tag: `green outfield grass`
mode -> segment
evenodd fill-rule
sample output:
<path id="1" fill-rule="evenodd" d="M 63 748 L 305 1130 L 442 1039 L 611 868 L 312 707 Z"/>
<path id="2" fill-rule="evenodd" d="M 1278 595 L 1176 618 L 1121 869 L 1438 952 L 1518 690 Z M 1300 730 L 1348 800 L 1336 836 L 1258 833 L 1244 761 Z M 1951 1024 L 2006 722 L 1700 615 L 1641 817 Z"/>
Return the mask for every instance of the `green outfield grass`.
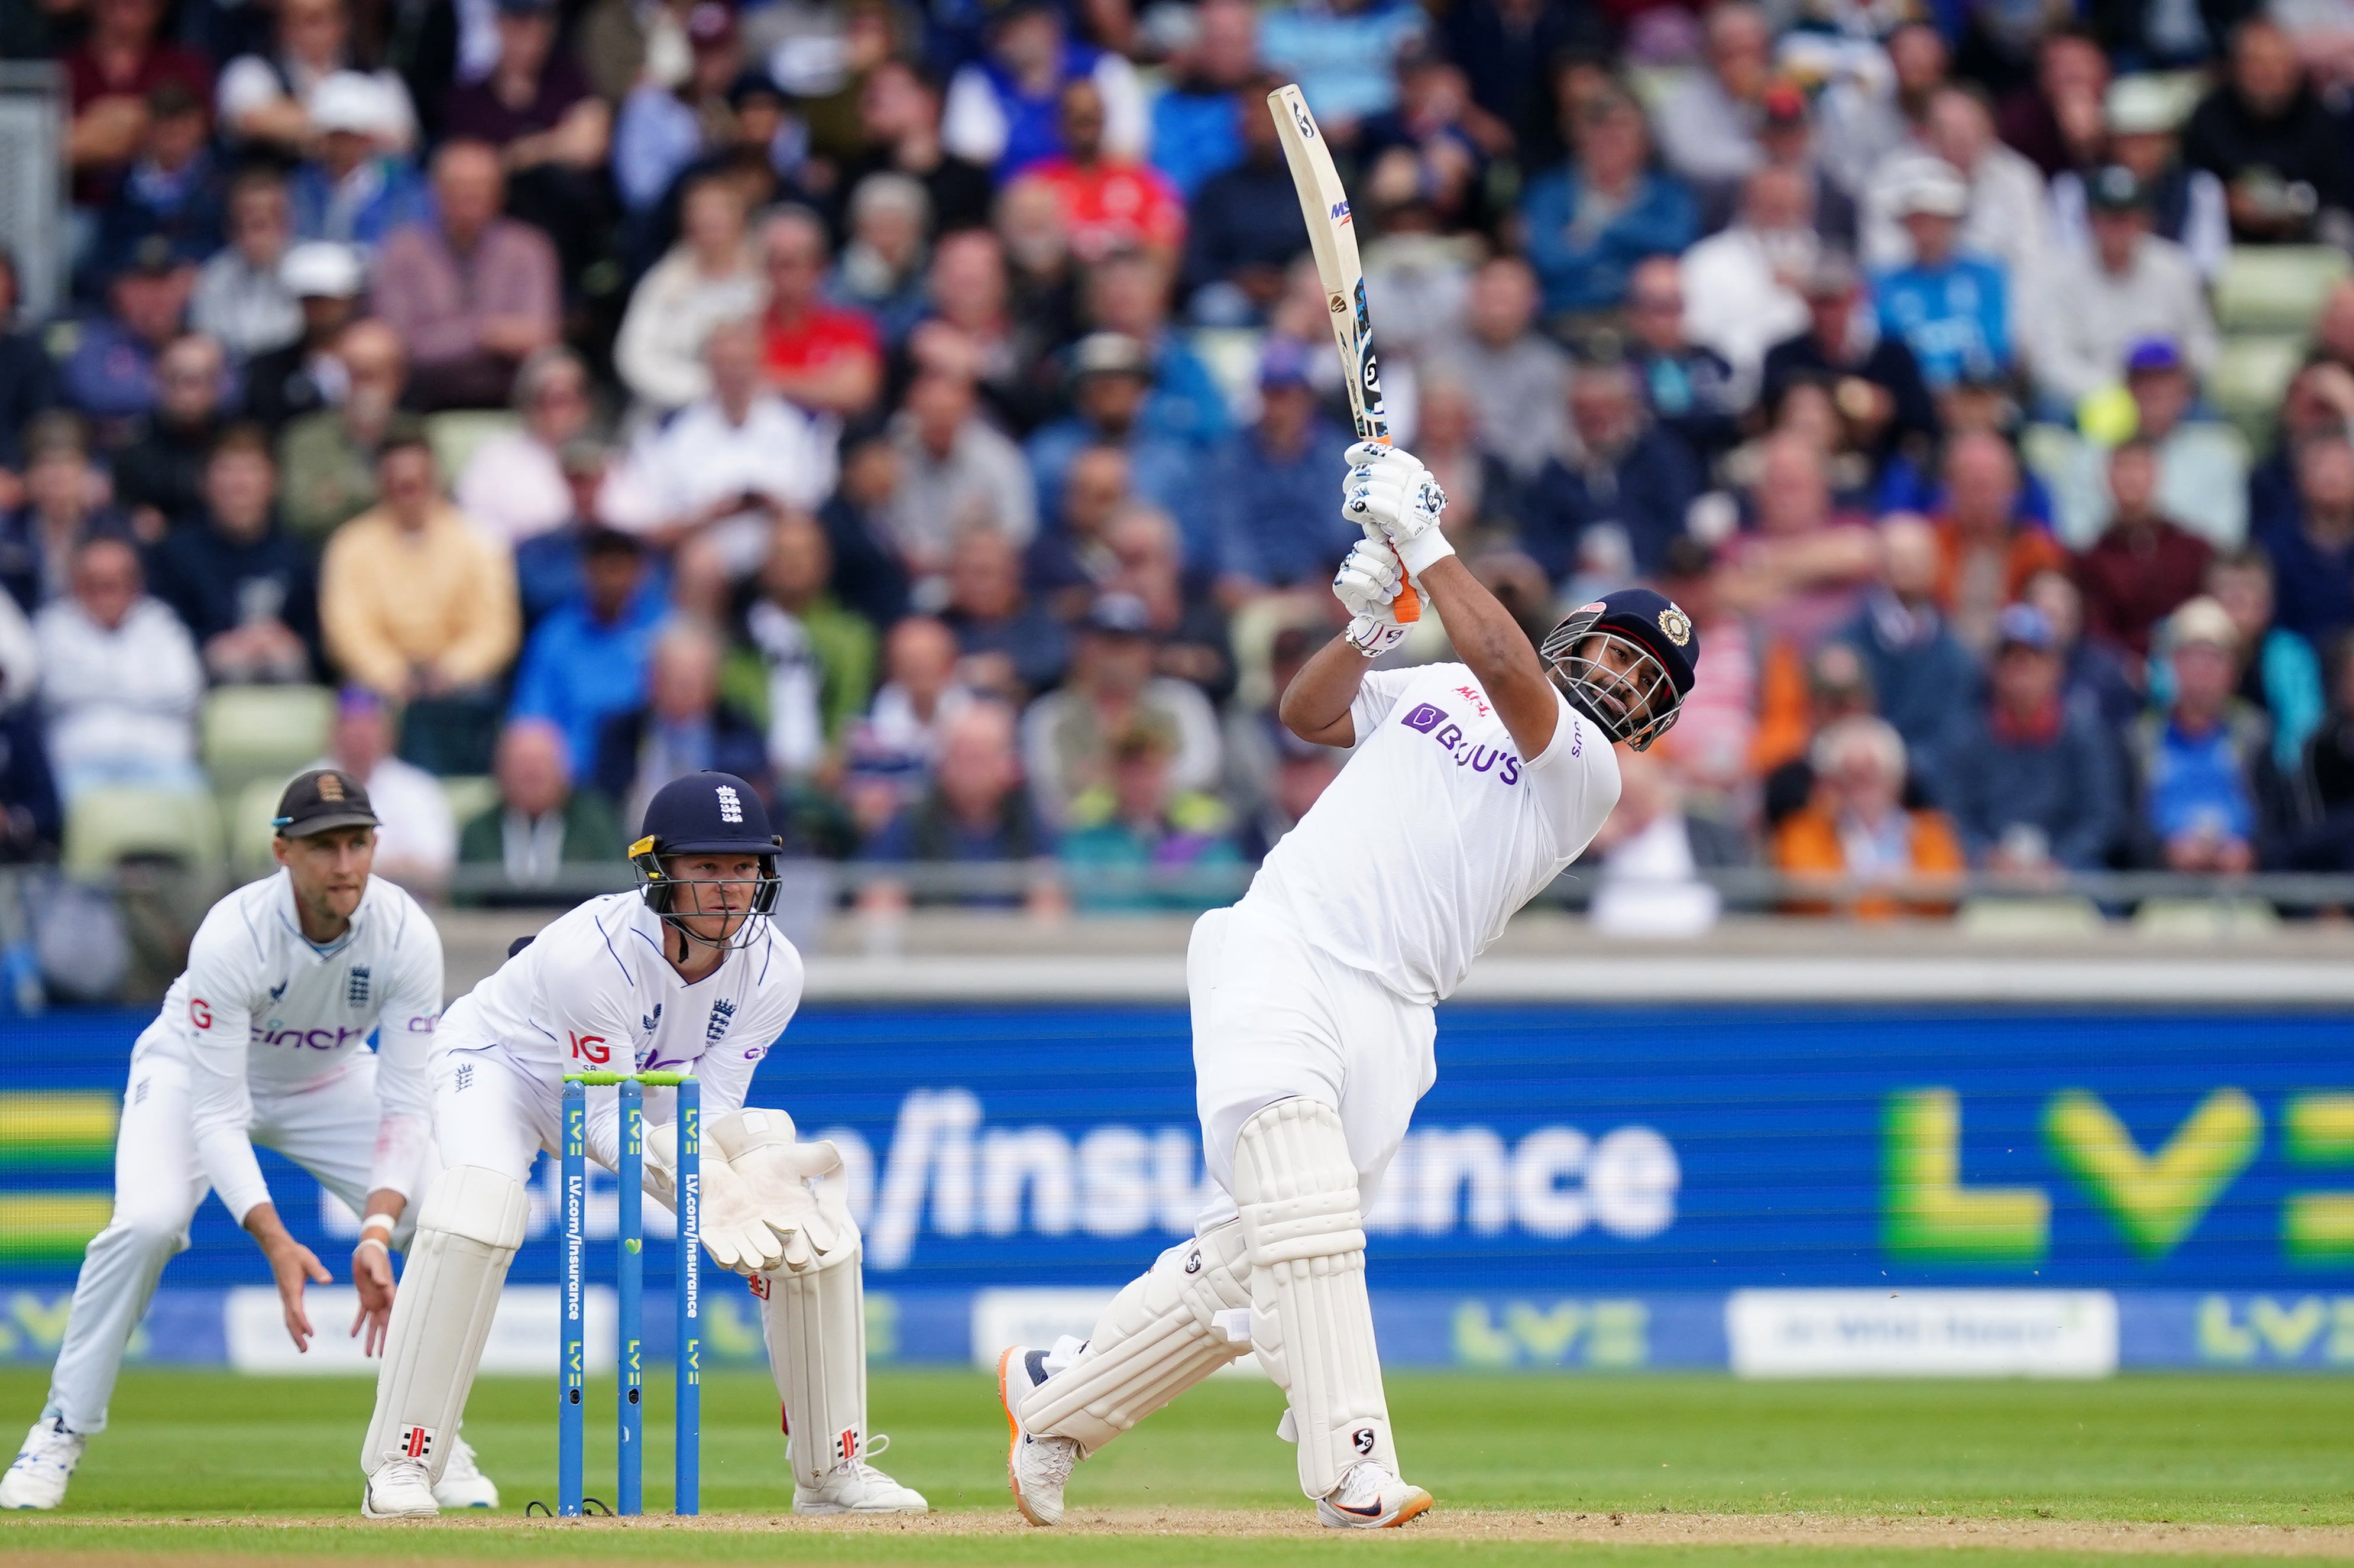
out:
<path id="1" fill-rule="evenodd" d="M 2296 1527 L 2354 1525 L 2354 1383 L 2330 1378 L 2135 1377 L 2097 1383 L 1744 1383 L 1715 1377 L 1399 1376 L 1389 1386 L 1405 1470 L 1438 1496 L 1446 1520 L 1679 1515 L 1802 1515 L 1819 1520 L 2090 1521 Z M 135 1372 L 122 1379 L 109 1432 L 91 1446 L 65 1514 L 0 1517 L 0 1555 L 218 1553 L 402 1562 L 460 1558 L 798 1563 L 1161 1564 L 1204 1561 L 1199 1537 L 981 1534 L 979 1527 L 1005 1513 L 1002 1421 L 990 1378 L 960 1372 L 877 1374 L 872 1424 L 895 1440 L 883 1466 L 973 1529 L 836 1535 L 463 1530 L 387 1532 L 337 1528 L 266 1531 L 171 1522 L 229 1518 L 347 1519 L 357 1510 L 356 1453 L 373 1388 L 360 1379 L 266 1380 L 207 1373 Z M 1073 1510 L 1299 1509 L 1289 1447 L 1273 1436 L 1280 1401 L 1268 1384 L 1223 1381 L 1205 1386 L 1079 1471 Z M 774 1516 L 790 1505 L 774 1393 L 759 1376 L 730 1375 L 705 1386 L 705 1512 Z M 1919 1557 L 1931 1545 L 1634 1545 L 1512 1539 L 1491 1544 L 1407 1531 L 1377 1546 L 1412 1560 L 1717 1562 L 1849 1564 Z M 484 1380 L 465 1427 L 514 1514 L 532 1499 L 553 1499 L 554 1381 Z M 1217 1563 L 1274 1564 L 1368 1542 L 1260 1536 L 1222 1543 Z M 669 1387 L 657 1379 L 648 1406 L 647 1507 L 670 1504 Z M 589 1493 L 611 1496 L 610 1384 L 591 1383 Z M 43 1377 L 0 1373 L 0 1409 L 13 1424 L 38 1409 Z M 1973 1563 L 2017 1556 L 2047 1568 L 2080 1559 L 2062 1543 L 2046 1551 L 1978 1550 Z"/>

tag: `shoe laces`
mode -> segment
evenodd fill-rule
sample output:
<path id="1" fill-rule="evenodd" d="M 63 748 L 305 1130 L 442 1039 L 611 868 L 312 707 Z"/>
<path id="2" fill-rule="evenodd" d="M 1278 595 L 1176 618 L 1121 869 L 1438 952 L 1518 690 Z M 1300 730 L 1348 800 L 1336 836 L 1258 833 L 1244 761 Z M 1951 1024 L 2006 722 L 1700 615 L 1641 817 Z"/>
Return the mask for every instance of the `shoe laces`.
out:
<path id="1" fill-rule="evenodd" d="M 61 1455 L 78 1450 L 81 1436 L 64 1428 L 60 1418 L 54 1422 L 37 1425 L 27 1436 L 27 1439 L 10 1467 L 52 1461 Z"/>
<path id="2" fill-rule="evenodd" d="M 444 1471 L 444 1479 L 471 1477 L 478 1473 L 475 1453 L 461 1436 L 455 1436 L 452 1440 Z"/>
<path id="3" fill-rule="evenodd" d="M 1029 1436 L 1024 1440 L 1031 1452 L 1029 1463 L 1051 1484 L 1060 1486 L 1068 1481 L 1078 1457 L 1077 1445 L 1073 1439 L 1053 1436 Z"/>
<path id="4" fill-rule="evenodd" d="M 891 1437 L 886 1434 L 875 1434 L 865 1438 L 857 1456 L 836 1464 L 831 1472 L 834 1477 L 857 1479 L 870 1484 L 896 1485 L 890 1478 L 867 1461 L 887 1451 L 891 1446 Z"/>
<path id="5" fill-rule="evenodd" d="M 1361 1460 L 1352 1466 L 1328 1498 L 1337 1505 L 1366 1506 L 1379 1501 L 1385 1489 L 1396 1483 L 1396 1478 L 1376 1461 Z"/>

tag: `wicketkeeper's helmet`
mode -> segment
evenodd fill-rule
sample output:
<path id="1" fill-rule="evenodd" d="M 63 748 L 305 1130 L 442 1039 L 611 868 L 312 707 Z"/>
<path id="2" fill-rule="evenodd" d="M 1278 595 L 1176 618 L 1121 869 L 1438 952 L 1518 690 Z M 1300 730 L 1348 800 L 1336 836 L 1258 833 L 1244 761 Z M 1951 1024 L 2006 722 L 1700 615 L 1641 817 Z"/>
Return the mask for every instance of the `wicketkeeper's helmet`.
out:
<path id="1" fill-rule="evenodd" d="M 729 853 L 757 856 L 758 868 L 750 911 L 751 917 L 766 917 L 776 906 L 779 886 L 776 864 L 782 840 L 772 832 L 763 800 L 752 784 L 731 773 L 707 770 L 680 777 L 656 791 L 647 805 L 640 839 L 631 846 L 629 854 L 645 905 L 690 940 L 721 946 L 685 928 L 682 922 L 695 911 L 677 908 L 677 891 L 695 879 L 674 878 L 663 865 L 664 858 L 699 853 Z M 727 941 L 739 944 L 754 927 L 748 916 Z"/>

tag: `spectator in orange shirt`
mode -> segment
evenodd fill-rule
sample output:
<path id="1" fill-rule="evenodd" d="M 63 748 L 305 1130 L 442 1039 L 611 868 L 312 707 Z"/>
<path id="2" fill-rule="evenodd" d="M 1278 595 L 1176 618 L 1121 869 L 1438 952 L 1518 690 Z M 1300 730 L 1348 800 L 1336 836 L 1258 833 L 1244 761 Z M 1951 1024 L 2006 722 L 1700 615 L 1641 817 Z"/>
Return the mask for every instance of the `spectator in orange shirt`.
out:
<path id="1" fill-rule="evenodd" d="M 1038 163 L 1026 172 L 1055 193 L 1073 254 L 1088 264 L 1121 249 L 1145 249 L 1173 263 L 1182 248 L 1185 230 L 1184 204 L 1171 181 L 1157 170 L 1134 160 L 1108 155 L 1103 146 L 1106 115 L 1101 91 L 1091 79 L 1079 78 L 1066 84 L 1060 97 L 1060 121 L 1066 153 Z"/>
<path id="2" fill-rule="evenodd" d="M 2027 580 L 2044 570 L 2069 571 L 2069 553 L 2050 534 L 2019 520 L 2020 475 L 2017 459 L 2007 440 L 1990 431 L 1958 434 L 1946 446 L 1944 467 L 1949 498 L 1947 511 L 1937 525 L 1943 566 L 1936 595 L 1956 637 L 1976 655 L 1985 658 L 1993 648 L 1996 620 L 2004 607 L 2021 599 Z"/>
<path id="3" fill-rule="evenodd" d="M 875 323 L 862 313 L 826 304 L 822 291 L 829 268 L 829 245 L 822 219 L 804 207 L 788 207 L 774 212 L 761 227 L 760 248 L 770 302 L 761 323 L 767 380 L 781 396 L 814 414 L 854 417 L 873 408 L 881 389 L 883 371 L 882 342 Z"/>
<path id="4" fill-rule="evenodd" d="M 1875 716 L 1857 715 L 1837 721 L 1825 728 L 1811 747 L 1817 790 L 1811 802 L 1782 821 L 1771 842 L 1773 865 L 1795 878 L 1863 885 L 1864 890 L 1842 895 L 1838 904 L 1858 919 L 1886 919 L 1903 914 L 1935 916 L 1950 913 L 1950 904 L 1923 895 L 1922 883 L 1961 874 L 1967 863 L 1952 824 L 1939 811 L 1903 808 L 1907 753 L 1894 727 Z M 1827 914 L 1834 905 L 1809 901 L 1785 906 L 1789 913 Z"/>

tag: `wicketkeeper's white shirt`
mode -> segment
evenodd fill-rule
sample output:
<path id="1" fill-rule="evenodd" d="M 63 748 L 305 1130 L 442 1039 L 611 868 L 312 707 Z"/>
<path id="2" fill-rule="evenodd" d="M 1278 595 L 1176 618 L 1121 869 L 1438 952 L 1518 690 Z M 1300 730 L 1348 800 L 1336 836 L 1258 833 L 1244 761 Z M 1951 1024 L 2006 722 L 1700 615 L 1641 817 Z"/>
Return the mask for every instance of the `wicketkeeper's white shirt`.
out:
<path id="1" fill-rule="evenodd" d="M 283 871 L 229 894 L 210 910 L 192 943 L 187 969 L 168 991 L 162 1012 L 134 1047 L 134 1058 L 161 1057 L 187 1064 L 196 1150 L 207 1175 L 232 1216 L 239 1220 L 270 1196 L 249 1140 L 256 1097 L 278 1098 L 303 1092 L 347 1072 L 366 1055 L 370 1033 L 378 1034 L 376 1084 L 383 1117 L 370 1183 L 414 1196 L 429 1129 L 429 1056 L 442 1001 L 443 966 L 440 936 L 422 908 L 399 886 L 372 876 L 343 938 L 323 948 L 311 943 L 300 930 L 289 874 Z"/>
<path id="2" fill-rule="evenodd" d="M 1447 663 L 1367 674 L 1351 710 L 1356 741 L 1351 759 L 1302 820 L 1269 852 L 1242 906 L 1278 916 L 1340 962 L 1372 974 L 1407 1001 L 1429 1005 L 1450 995 L 1513 913 L 1552 883 L 1597 833 L 1619 795 L 1619 771 L 1608 739 L 1556 693 L 1560 720 L 1543 755 L 1523 759 L 1480 684 L 1464 664 Z"/>
<path id="3" fill-rule="evenodd" d="M 540 1084 L 555 1084 L 567 1070 L 691 1073 L 698 1079 L 706 1117 L 742 1108 L 754 1071 L 795 1013 L 803 990 L 803 964 L 798 952 L 768 918 L 756 918 L 750 933 L 711 975 L 687 985 L 663 956 L 664 925 L 635 891 L 592 898 L 549 924 L 528 947 L 449 1009 L 438 1045 L 442 1053 L 496 1050 Z M 649 1095 L 649 1120 L 667 1121 L 654 1113 L 655 1097 Z"/>

